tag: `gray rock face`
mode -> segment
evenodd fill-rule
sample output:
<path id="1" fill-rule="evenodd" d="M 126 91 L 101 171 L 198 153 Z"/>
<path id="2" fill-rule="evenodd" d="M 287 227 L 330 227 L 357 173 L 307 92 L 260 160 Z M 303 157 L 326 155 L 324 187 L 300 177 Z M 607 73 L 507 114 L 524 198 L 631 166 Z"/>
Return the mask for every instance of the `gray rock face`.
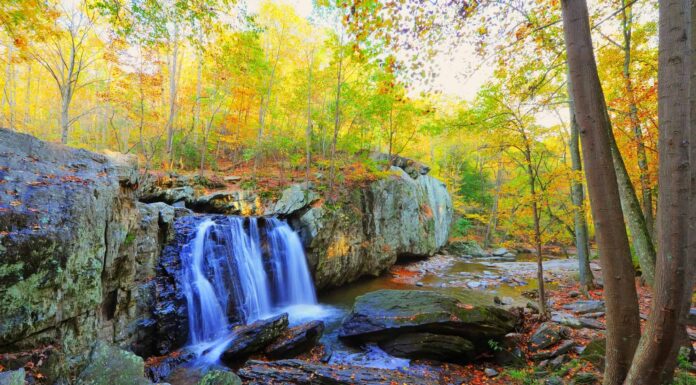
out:
<path id="1" fill-rule="evenodd" d="M 232 345 L 222 354 L 221 359 L 227 363 L 233 363 L 240 359 L 244 359 L 253 353 L 261 351 L 268 345 L 284 333 L 288 327 L 288 315 L 286 313 L 267 319 L 257 321 L 248 325 L 244 325 L 237 328 L 232 331 L 231 337 Z"/>
<path id="2" fill-rule="evenodd" d="M 0 284 L 0 352 L 12 352 L 49 344 L 58 344 L 71 362 L 79 363 L 74 357 L 84 357 L 95 340 L 101 339 L 140 351 L 149 349 L 135 343 L 148 333 L 150 304 L 155 289 L 151 282 L 162 241 L 171 235 L 169 226 L 176 215 L 184 214 L 165 204 L 141 204 L 135 198 L 138 176 L 136 159 L 125 156 L 106 156 L 40 141 L 30 136 L 0 129 Z"/>
<path id="3" fill-rule="evenodd" d="M 317 344 L 323 333 L 324 329 L 324 322 L 316 320 L 289 329 L 274 342 L 270 345 L 266 347 L 265 351 L 266 355 L 274 359 L 287 358 L 291 358 L 296 356 L 309 350 Z"/>
<path id="4" fill-rule="evenodd" d="M 550 347 L 554 345 L 558 342 L 570 336 L 570 332 L 566 327 L 550 322 L 546 322 L 539 326 L 539 327 L 530 338 L 529 343 L 529 350 L 532 351 L 542 350 Z"/>
<path id="5" fill-rule="evenodd" d="M 299 230 L 306 247 L 310 266 L 314 271 L 315 284 L 318 288 L 335 287 L 355 280 L 366 275 L 377 276 L 394 264 L 398 257 L 423 256 L 432 255 L 446 243 L 452 215 L 452 203 L 444 184 L 429 176 L 420 176 L 414 180 L 401 169 L 393 168 L 394 175 L 374 182 L 363 188 L 353 190 L 333 206 L 319 205 L 304 208 L 290 215 L 291 225 Z"/>
<path id="6" fill-rule="evenodd" d="M 475 354 L 475 347 L 472 342 L 459 336 L 428 333 L 405 333 L 397 336 L 380 344 L 380 347 L 386 352 L 393 356 L 417 359 L 430 359 L 442 361 L 451 361 L 455 360 L 464 362 L 472 359 Z"/>

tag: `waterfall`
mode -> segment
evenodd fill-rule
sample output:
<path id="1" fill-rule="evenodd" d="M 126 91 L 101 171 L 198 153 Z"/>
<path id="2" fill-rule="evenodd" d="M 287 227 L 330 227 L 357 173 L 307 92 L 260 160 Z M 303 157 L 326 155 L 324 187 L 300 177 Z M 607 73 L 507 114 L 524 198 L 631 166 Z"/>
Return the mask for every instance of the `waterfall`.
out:
<path id="1" fill-rule="evenodd" d="M 203 219 L 197 226 L 194 237 L 181 249 L 181 259 L 184 273 L 182 277 L 184 294 L 187 302 L 189 329 L 189 341 L 192 346 L 198 346 L 199 353 L 213 347 L 217 358 L 229 341 L 230 318 L 246 323 L 281 313 L 290 307 L 316 306 L 317 301 L 314 287 L 300 239 L 287 223 L 275 218 L 233 217 L 216 216 Z"/>

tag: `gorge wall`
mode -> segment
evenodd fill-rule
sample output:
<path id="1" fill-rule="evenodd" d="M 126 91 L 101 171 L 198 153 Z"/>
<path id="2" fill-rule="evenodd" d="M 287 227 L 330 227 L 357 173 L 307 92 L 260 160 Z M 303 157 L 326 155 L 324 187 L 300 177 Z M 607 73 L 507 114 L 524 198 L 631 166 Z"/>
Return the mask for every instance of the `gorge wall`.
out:
<path id="1" fill-rule="evenodd" d="M 78 367 L 95 341 L 103 340 L 144 356 L 163 353 L 157 339 L 165 330 L 179 330 L 176 326 L 160 324 L 168 317 L 175 322 L 180 302 L 163 274 L 176 266 L 176 252 L 169 252 L 167 258 L 161 258 L 163 249 L 175 250 L 182 237 L 175 232 L 180 217 L 192 215 L 194 210 L 232 214 L 276 215 L 284 218 L 299 232 L 304 243 L 317 288 L 336 287 L 366 275 L 378 275 L 395 263 L 398 257 L 430 256 L 446 243 L 453 206 L 444 184 L 427 174 L 427 168 L 393 167 L 389 176 L 352 190 L 331 205 L 323 203 L 318 193 L 295 185 L 288 187 L 277 200 L 263 199 L 248 191 L 218 191 L 207 194 L 196 194 L 195 189 L 183 180 L 165 187 L 146 185 L 138 170 L 135 158 L 116 154 L 102 155 L 43 142 L 30 136 L 0 129 L 0 354 L 27 350 L 52 344 L 59 348 L 61 362 L 70 367 Z"/>

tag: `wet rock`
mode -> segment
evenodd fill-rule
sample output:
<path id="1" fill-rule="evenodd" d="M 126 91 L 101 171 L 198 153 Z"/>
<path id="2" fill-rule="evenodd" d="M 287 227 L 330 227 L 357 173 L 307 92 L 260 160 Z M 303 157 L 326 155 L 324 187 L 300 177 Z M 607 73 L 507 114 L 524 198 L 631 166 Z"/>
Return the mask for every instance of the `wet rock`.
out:
<path id="1" fill-rule="evenodd" d="M 10 371 L 0 373 L 0 385 L 25 385 L 25 371 L 22 367 L 21 369 Z"/>
<path id="2" fill-rule="evenodd" d="M 569 304 L 563 306 L 564 309 L 573 311 L 574 313 L 579 314 L 598 312 L 605 312 L 605 306 L 604 301 L 598 300 L 582 300 Z"/>
<path id="3" fill-rule="evenodd" d="M 474 345 L 468 340 L 459 336 L 435 334 L 431 333 L 405 333 L 381 343 L 378 345 L 386 352 L 393 356 L 400 357 L 418 359 L 431 359 L 440 361 L 455 362 L 468 361 L 472 359 L 474 355 L 475 349 Z"/>
<path id="4" fill-rule="evenodd" d="M 185 349 L 174 352 L 161 359 L 155 364 L 149 365 L 146 369 L 147 377 L 156 382 L 161 382 L 169 378 L 174 371 L 192 361 L 196 358 L 195 352 Z"/>
<path id="5" fill-rule="evenodd" d="M 291 359 L 268 362 L 256 361 L 252 360 L 239 370 L 238 374 L 245 382 L 260 384 L 267 384 L 274 383 L 290 385 L 347 385 L 360 384 L 381 385 L 402 384 L 436 385 L 438 380 L 404 373 L 397 371 L 373 368 L 346 365 L 336 366 L 309 363 L 305 361 Z"/>
<path id="6" fill-rule="evenodd" d="M 216 370 L 211 370 L 203 376 L 197 385 L 242 385 L 242 381 L 237 375 L 230 371 Z"/>
<path id="7" fill-rule="evenodd" d="M 289 329 L 274 342 L 265 348 L 265 353 L 270 357 L 276 359 L 294 357 L 309 350 L 316 345 L 324 330 L 324 321 L 312 321 Z"/>
<path id="8" fill-rule="evenodd" d="M 232 341 L 231 345 L 221 356 L 222 361 L 226 363 L 233 363 L 245 358 L 254 353 L 261 351 L 286 331 L 288 327 L 288 315 L 285 313 L 280 315 L 267 319 L 257 321 L 248 325 L 243 325 L 233 329 L 230 336 Z"/>
<path id="9" fill-rule="evenodd" d="M 539 327 L 530 338 L 528 345 L 530 351 L 536 351 L 545 349 L 554 345 L 563 339 L 568 338 L 571 332 L 564 327 L 557 324 L 549 322 L 545 322 L 539 326 Z"/>
<path id="10" fill-rule="evenodd" d="M 590 362 L 599 369 L 603 371 L 605 363 L 606 347 L 606 339 L 602 338 L 591 340 L 588 344 L 587 344 L 580 355 L 580 358 L 589 362 Z"/>
<path id="11" fill-rule="evenodd" d="M 144 377 L 144 362 L 142 358 L 134 354 L 118 348 L 101 341 L 98 341 L 93 348 L 89 358 L 89 362 L 87 366 L 79 375 L 76 382 L 77 385 L 110 385 L 114 384 L 131 385 L 146 385 L 153 384 Z"/>
<path id="12" fill-rule="evenodd" d="M 499 375 L 498 371 L 497 371 L 494 369 L 490 368 L 486 368 L 484 371 L 484 374 L 488 377 L 495 377 Z"/>

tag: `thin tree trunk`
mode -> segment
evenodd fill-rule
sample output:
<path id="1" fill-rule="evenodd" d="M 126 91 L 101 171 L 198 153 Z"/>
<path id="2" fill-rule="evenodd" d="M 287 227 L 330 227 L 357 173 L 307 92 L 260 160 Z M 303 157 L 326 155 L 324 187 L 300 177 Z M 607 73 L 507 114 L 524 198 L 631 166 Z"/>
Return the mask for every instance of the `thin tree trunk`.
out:
<path id="1" fill-rule="evenodd" d="M 23 122 L 24 130 L 29 131 L 30 120 L 31 114 L 31 98 L 30 100 L 31 92 L 32 68 L 31 61 L 27 65 L 27 74 L 25 94 L 24 103 L 25 105 Z"/>
<path id="2" fill-rule="evenodd" d="M 671 383 L 691 301 L 692 281 L 688 251 L 690 226 L 689 222 L 691 174 L 694 166 L 689 163 L 690 152 L 695 144 L 688 141 L 694 137 L 694 128 L 690 123 L 690 104 L 694 99 L 692 92 L 696 87 L 690 84 L 692 65 L 693 36 L 689 27 L 692 11 L 691 1 L 667 0 L 660 2 L 659 12 L 658 101 L 658 115 L 660 127 L 658 142 L 660 192 L 658 198 L 659 211 L 657 216 L 658 234 L 660 244 L 651 312 L 626 383 L 639 385 L 654 385 Z"/>
<path id="3" fill-rule="evenodd" d="M 337 82 L 336 101 L 334 123 L 333 137 L 331 145 L 330 162 L 329 185 L 328 193 L 333 194 L 334 181 L 335 175 L 335 160 L 337 140 L 340 124 L 340 102 L 342 83 L 343 52 L 339 47 L 339 58 L 337 76 Z"/>
<path id="4" fill-rule="evenodd" d="M 591 38 L 588 12 L 585 0 L 562 0 L 562 7 L 565 41 L 572 84 L 577 119 L 580 129 L 584 165 L 603 273 L 607 311 L 606 318 L 607 333 L 606 348 L 606 366 L 604 377 L 604 385 L 623 384 L 640 337 L 640 328 L 637 296 L 628 240 L 619 199 L 619 189 L 612 159 L 609 136 L 611 125 L 608 118 L 604 97 L 598 75 Z"/>
<path id="5" fill-rule="evenodd" d="M 499 199 L 502 185 L 503 173 L 504 172 L 502 162 L 502 158 L 500 158 L 498 162 L 498 169 L 496 174 L 495 189 L 495 193 L 493 202 L 491 210 L 491 218 L 486 229 L 484 240 L 483 248 L 488 248 L 491 243 L 494 232 L 495 233 L 497 228 L 498 210 Z"/>
<path id="6" fill-rule="evenodd" d="M 574 228 L 576 249 L 579 267 L 580 284 L 585 292 L 593 288 L 593 275 L 590 266 L 589 259 L 590 255 L 588 229 L 585 210 L 584 191 L 584 187 L 582 181 L 579 177 L 582 173 L 582 162 L 580 154 L 579 133 L 579 129 L 575 114 L 575 107 L 572 96 L 572 87 L 569 74 L 567 83 L 569 98 L 570 132 L 570 141 L 569 145 L 571 160 L 571 169 L 578 174 L 578 178 L 574 178 L 571 187 L 571 198 L 572 202 L 575 207 L 574 220 Z"/>
<path id="7" fill-rule="evenodd" d="M 642 213 L 640 203 L 636 195 L 634 188 L 627 171 L 621 154 L 614 137 L 613 132 L 609 132 L 609 137 L 613 162 L 617 178 L 619 188 L 621 207 L 630 232 L 632 244 L 642 271 L 643 277 L 648 286 L 652 286 L 654 281 L 656 252 L 651 236 Z"/>
<path id="8" fill-rule="evenodd" d="M 313 60 L 312 57 L 313 53 L 311 50 L 308 54 L 308 81 L 307 104 L 307 123 L 305 135 L 306 166 L 305 181 L 305 189 L 309 192 L 309 183 L 311 163 L 311 136 L 312 132 L 311 109 L 311 96 L 312 74 L 312 64 Z"/>
<path id="9" fill-rule="evenodd" d="M 638 110 L 631 77 L 631 68 L 632 56 L 631 52 L 632 42 L 632 22 L 633 18 L 632 5 L 626 6 L 626 0 L 622 0 L 622 25 L 624 41 L 624 64 L 623 73 L 625 81 L 625 87 L 626 93 L 629 99 L 629 116 L 636 144 L 636 156 L 640 174 L 640 181 L 642 204 L 642 210 L 645 223 L 651 238 L 654 238 L 654 227 L 652 197 L 652 189 L 650 184 L 648 164 L 643 135 L 638 115 Z"/>
<path id="10" fill-rule="evenodd" d="M 173 40 L 171 43 L 173 45 L 171 58 L 169 61 L 169 113 L 166 126 L 167 136 L 167 155 L 168 167 L 172 167 L 174 154 L 173 148 L 174 144 L 174 126 L 176 111 L 177 87 L 177 75 L 178 65 L 177 67 L 179 45 L 178 38 L 178 26 L 175 25 Z"/>
<path id="11" fill-rule="evenodd" d="M 197 73 L 196 82 L 196 90 L 195 109 L 193 119 L 193 125 L 192 129 L 193 133 L 193 145 L 197 144 L 198 140 L 198 130 L 200 123 L 201 106 L 202 84 L 203 60 L 203 53 L 201 48 L 198 51 Z M 199 30 L 199 39 L 202 39 L 202 36 Z"/>
<path id="12" fill-rule="evenodd" d="M 536 191 L 536 177 L 532 161 L 530 144 L 526 137 L 524 138 L 525 146 L 525 151 L 524 153 L 531 197 L 532 199 L 532 211 L 534 223 L 534 239 L 536 248 L 537 260 L 537 273 L 540 313 L 545 316 L 547 315 L 547 306 L 543 270 L 542 243 L 542 239 L 540 225 L 540 214 L 538 206 L 538 201 Z"/>

